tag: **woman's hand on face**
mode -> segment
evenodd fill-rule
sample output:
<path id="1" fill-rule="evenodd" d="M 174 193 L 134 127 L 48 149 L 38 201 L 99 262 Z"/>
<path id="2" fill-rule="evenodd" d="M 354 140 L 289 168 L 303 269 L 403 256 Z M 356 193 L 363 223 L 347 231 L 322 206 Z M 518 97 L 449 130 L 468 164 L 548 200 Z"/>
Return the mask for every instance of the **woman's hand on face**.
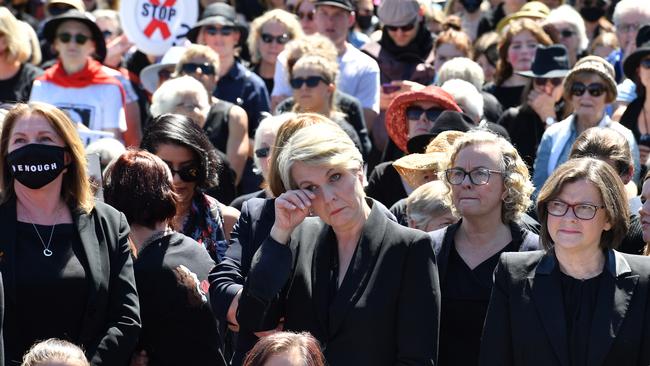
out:
<path id="1" fill-rule="evenodd" d="M 285 192 L 275 199 L 275 221 L 271 231 L 271 237 L 275 240 L 281 243 L 286 243 L 294 228 L 302 222 L 310 213 L 310 208 L 312 204 L 312 200 L 316 198 L 314 193 L 306 189 L 298 189 Z"/>
<path id="2" fill-rule="evenodd" d="M 535 90 L 531 90 L 527 100 L 529 105 L 538 115 L 543 122 L 549 117 L 556 118 L 555 106 L 555 102 L 552 96 L 542 92 Z"/>

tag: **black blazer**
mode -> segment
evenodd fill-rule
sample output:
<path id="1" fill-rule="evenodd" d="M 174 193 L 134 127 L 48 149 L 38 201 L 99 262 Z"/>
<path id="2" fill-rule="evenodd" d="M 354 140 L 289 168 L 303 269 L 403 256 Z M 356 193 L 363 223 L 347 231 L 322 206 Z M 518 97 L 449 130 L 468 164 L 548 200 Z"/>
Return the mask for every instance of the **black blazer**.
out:
<path id="1" fill-rule="evenodd" d="M 569 354 L 562 293 L 559 272 L 555 269 L 558 264 L 554 252 L 535 251 L 526 253 L 504 253 L 495 271 L 495 279 L 481 344 L 480 365 L 522 365 L 531 366 L 540 365 L 549 366 L 556 365 L 569 366 Z M 648 305 L 648 292 L 650 272 L 650 258 L 619 253 L 613 250 L 607 250 L 604 272 L 599 284 L 598 303 L 593 315 L 593 321 L 589 344 L 588 366 L 646 365 L 650 364 L 650 309 Z"/>
<path id="2" fill-rule="evenodd" d="M 284 316 L 284 330 L 311 332 L 320 342 L 329 365 L 391 365 L 402 364 L 432 365 L 436 362 L 440 301 L 440 291 L 434 253 L 430 239 L 425 233 L 403 227 L 387 218 L 384 211 L 373 201 L 372 208 L 346 275 L 335 295 L 330 295 L 330 264 L 335 258 L 332 248 L 336 241 L 332 228 L 316 218 L 308 218 L 295 229 L 288 244 L 280 244 L 269 237 L 255 254 L 239 305 L 238 322 L 248 329 L 264 330 L 274 328 Z"/>
<path id="3" fill-rule="evenodd" d="M 80 336 L 80 343 L 92 365 L 126 365 L 136 344 L 140 328 L 139 304 L 133 272 L 133 265 L 128 240 L 129 227 L 124 215 L 113 208 L 101 202 L 96 202 L 95 207 L 88 215 L 76 209 L 72 211 L 74 225 L 78 230 L 85 256 L 79 259 L 88 277 L 89 295 Z M 4 281 L 5 302 L 15 304 L 15 273 L 14 269 L 17 219 L 15 200 L 11 200 L 0 206 L 0 230 L 3 238 L 0 242 L 0 268 Z"/>

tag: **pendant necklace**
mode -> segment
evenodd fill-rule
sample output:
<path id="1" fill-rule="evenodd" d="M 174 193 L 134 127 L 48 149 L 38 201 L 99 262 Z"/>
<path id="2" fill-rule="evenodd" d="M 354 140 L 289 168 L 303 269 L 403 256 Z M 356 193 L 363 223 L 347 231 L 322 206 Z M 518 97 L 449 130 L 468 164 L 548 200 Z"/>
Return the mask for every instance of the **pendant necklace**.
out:
<path id="1" fill-rule="evenodd" d="M 43 250 L 43 255 L 47 257 L 49 257 L 53 255 L 53 253 L 51 249 L 50 251 L 50 247 L 52 240 L 54 231 L 57 224 L 55 223 L 52 228 L 50 234 L 49 239 L 46 245 L 39 231 L 36 226 L 32 219 L 32 225 L 37 234 L 38 237 L 44 249 Z M 60 208 L 57 212 L 57 213 L 60 212 Z"/>

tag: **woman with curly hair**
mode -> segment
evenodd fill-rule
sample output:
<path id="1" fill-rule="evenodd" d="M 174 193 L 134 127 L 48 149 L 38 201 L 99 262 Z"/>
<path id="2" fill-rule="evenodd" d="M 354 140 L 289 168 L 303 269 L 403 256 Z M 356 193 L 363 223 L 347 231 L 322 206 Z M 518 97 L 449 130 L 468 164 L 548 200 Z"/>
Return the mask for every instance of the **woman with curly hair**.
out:
<path id="1" fill-rule="evenodd" d="M 454 143 L 443 179 L 447 186 L 453 212 L 462 219 L 457 223 L 431 233 L 438 263 L 442 297 L 439 364 L 477 365 L 482 329 L 492 287 L 492 274 L 501 254 L 505 252 L 536 250 L 538 246 L 538 236 L 523 227 L 521 218 L 531 203 L 530 196 L 533 190 L 527 167 L 513 146 L 503 138 L 486 131 L 476 130 L 468 132 Z"/>

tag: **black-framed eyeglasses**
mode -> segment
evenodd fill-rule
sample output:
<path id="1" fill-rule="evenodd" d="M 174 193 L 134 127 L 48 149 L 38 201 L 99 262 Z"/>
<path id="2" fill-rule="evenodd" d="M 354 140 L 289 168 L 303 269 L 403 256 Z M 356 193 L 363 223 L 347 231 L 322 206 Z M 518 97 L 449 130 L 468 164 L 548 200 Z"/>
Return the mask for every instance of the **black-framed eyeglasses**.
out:
<path id="1" fill-rule="evenodd" d="M 406 32 L 410 31 L 414 29 L 416 24 L 415 22 L 405 25 L 401 26 L 399 26 L 385 25 L 384 27 L 387 31 L 392 32 L 394 32 L 398 30 L 398 29 L 402 31 L 402 32 Z"/>
<path id="2" fill-rule="evenodd" d="M 315 12 L 313 9 L 312 11 L 304 12 L 299 11 L 296 13 L 297 17 L 301 20 L 304 20 L 305 18 L 310 21 L 313 21 L 314 19 Z"/>
<path id="3" fill-rule="evenodd" d="M 561 85 L 563 81 L 563 78 L 535 78 L 534 81 L 535 85 L 540 86 L 544 86 L 549 82 L 554 86 L 552 87 L 557 87 Z"/>
<path id="4" fill-rule="evenodd" d="M 306 78 L 293 78 L 290 80 L 290 84 L 293 89 L 299 89 L 305 84 L 310 88 L 316 87 L 321 81 L 326 84 L 330 84 L 330 81 L 321 76 L 310 76 Z"/>
<path id="5" fill-rule="evenodd" d="M 650 69 L 650 58 L 647 58 L 640 61 L 640 66 L 645 69 Z"/>
<path id="6" fill-rule="evenodd" d="M 56 35 L 57 39 L 61 42 L 65 44 L 69 43 L 69 42 L 74 39 L 75 44 L 81 45 L 85 44 L 91 37 L 83 34 L 76 34 L 72 35 L 72 34 L 65 32 L 63 32 Z"/>
<path id="7" fill-rule="evenodd" d="M 559 33 L 562 38 L 569 38 L 576 34 L 575 32 L 569 29 L 562 29 L 564 30 L 560 30 Z"/>
<path id="8" fill-rule="evenodd" d="M 445 171 L 445 176 L 448 182 L 453 185 L 458 185 L 462 184 L 466 176 L 469 176 L 470 182 L 474 185 L 484 185 L 488 183 L 492 173 L 499 174 L 503 174 L 503 172 L 482 167 L 478 167 L 468 172 L 461 168 L 450 168 Z"/>
<path id="9" fill-rule="evenodd" d="M 265 158 L 269 156 L 270 152 L 270 147 L 264 147 L 255 150 L 254 153 L 257 158 Z"/>
<path id="10" fill-rule="evenodd" d="M 409 120 L 419 120 L 424 112 L 426 118 L 430 121 L 435 121 L 438 117 L 444 110 L 436 106 L 428 109 L 424 109 L 418 106 L 411 106 L 406 109 L 406 115 Z"/>
<path id="11" fill-rule="evenodd" d="M 187 74 L 195 74 L 199 69 L 201 73 L 205 75 L 215 75 L 216 71 L 214 65 L 207 63 L 186 63 L 181 65 L 181 69 L 182 73 Z"/>
<path id="12" fill-rule="evenodd" d="M 571 87 L 570 91 L 573 96 L 583 96 L 586 90 L 590 95 L 594 97 L 598 97 L 605 93 L 606 89 L 605 85 L 601 83 L 593 83 L 586 85 L 580 82 L 575 82 Z"/>
<path id="13" fill-rule="evenodd" d="M 228 36 L 234 33 L 235 29 L 233 26 L 224 26 L 220 28 L 218 28 L 214 26 L 208 25 L 209 26 L 205 26 L 205 32 L 209 35 L 214 36 L 220 34 L 224 36 Z"/>
<path id="14" fill-rule="evenodd" d="M 265 43 L 269 44 L 273 42 L 274 41 L 278 44 L 283 45 L 289 42 L 291 39 L 289 35 L 285 33 L 277 36 L 267 33 L 262 33 L 261 36 L 261 40 Z"/>
<path id="15" fill-rule="evenodd" d="M 175 170 L 169 163 L 168 166 L 173 176 L 177 173 L 181 179 L 186 182 L 195 182 L 199 180 L 200 176 L 199 167 L 195 165 L 189 165 L 181 167 L 179 170 Z"/>
<path id="16" fill-rule="evenodd" d="M 552 200 L 548 202 L 547 201 L 546 206 L 548 214 L 553 216 L 560 217 L 565 216 L 569 208 L 571 208 L 573 212 L 575 217 L 582 220 L 590 220 L 594 218 L 596 214 L 598 209 L 603 209 L 606 207 L 603 205 L 596 205 L 585 203 L 569 204 L 565 202 L 558 200 Z"/>

